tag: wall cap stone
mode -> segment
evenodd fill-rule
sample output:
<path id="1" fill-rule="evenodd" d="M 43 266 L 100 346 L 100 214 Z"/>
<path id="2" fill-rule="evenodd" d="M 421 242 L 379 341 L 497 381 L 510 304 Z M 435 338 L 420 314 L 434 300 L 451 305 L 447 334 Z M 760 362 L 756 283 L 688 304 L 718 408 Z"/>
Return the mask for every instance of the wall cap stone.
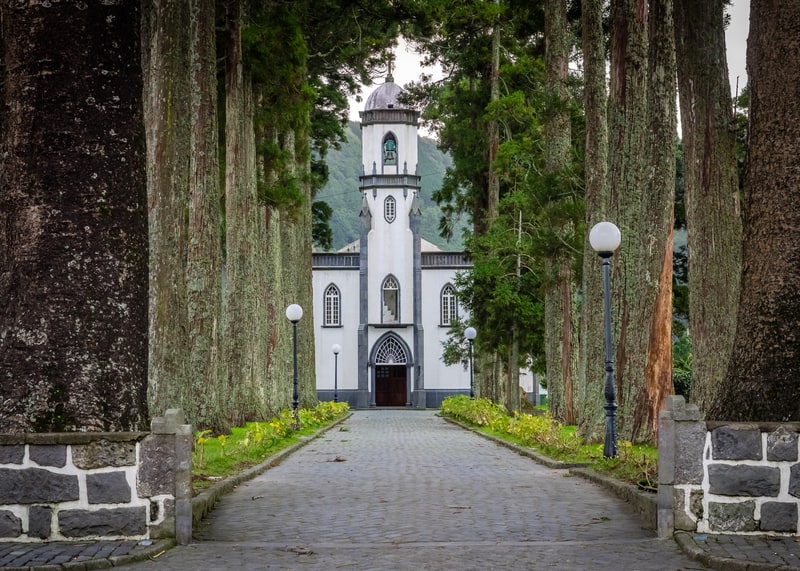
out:
<path id="1" fill-rule="evenodd" d="M 62 445 L 86 444 L 102 440 L 106 440 L 110 442 L 137 442 L 143 439 L 150 433 L 146 432 L 69 432 L 65 433 L 18 433 L 12 434 L 0 433 L 0 445 L 22 445 L 27 444 L 42 445 L 64 444 Z"/>
<path id="2" fill-rule="evenodd" d="M 725 427 L 738 430 L 758 430 L 767 433 L 771 433 L 783 427 L 787 430 L 795 432 L 800 432 L 800 422 L 740 422 L 718 421 L 706 421 L 706 426 L 710 432 L 718 428 Z"/>

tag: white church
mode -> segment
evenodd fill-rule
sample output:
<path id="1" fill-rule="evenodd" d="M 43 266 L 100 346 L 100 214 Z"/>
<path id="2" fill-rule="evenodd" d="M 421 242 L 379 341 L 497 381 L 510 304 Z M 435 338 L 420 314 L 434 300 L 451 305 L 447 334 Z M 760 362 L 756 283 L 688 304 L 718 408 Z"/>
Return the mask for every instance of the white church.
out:
<path id="1" fill-rule="evenodd" d="M 445 252 L 421 238 L 420 181 L 418 170 L 418 112 L 397 102 L 402 91 L 390 76 L 370 95 L 360 116 L 362 133 L 362 173 L 359 188 L 362 198 L 360 212 L 360 238 L 336 253 L 314 253 L 313 258 L 313 314 L 315 333 L 317 392 L 321 401 L 334 400 L 334 395 L 354 408 L 409 406 L 419 408 L 437 408 L 445 397 L 454 394 L 470 394 L 470 372 L 461 365 L 446 366 L 442 360 L 443 346 L 451 320 L 461 312 L 453 285 L 456 273 L 472 265 L 463 252 Z M 338 356 L 333 353 L 334 345 L 339 347 Z"/>

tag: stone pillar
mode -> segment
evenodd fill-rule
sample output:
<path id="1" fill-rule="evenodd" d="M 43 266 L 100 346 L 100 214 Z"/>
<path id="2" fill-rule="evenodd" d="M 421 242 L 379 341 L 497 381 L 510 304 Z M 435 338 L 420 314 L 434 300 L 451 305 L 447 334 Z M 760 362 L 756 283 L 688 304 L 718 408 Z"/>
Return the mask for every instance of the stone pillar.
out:
<path id="1" fill-rule="evenodd" d="M 151 423 L 151 434 L 141 443 L 141 463 L 137 485 L 140 497 L 171 497 L 175 500 L 165 499 L 162 503 L 151 502 L 151 520 L 161 520 L 161 524 L 151 525 L 150 532 L 152 538 L 174 537 L 179 544 L 185 545 L 191 543 L 192 525 L 191 484 L 191 459 L 192 437 L 191 425 L 185 424 L 183 412 L 179 409 L 168 409 L 164 416 L 154 418 Z"/>
<path id="2" fill-rule="evenodd" d="M 704 422 L 700 421 L 700 413 L 696 405 L 687 405 L 683 396 L 671 396 L 667 398 L 665 410 L 660 411 L 658 440 L 659 460 L 657 505 L 658 533 L 659 537 L 671 537 L 676 529 L 691 531 L 696 530 L 696 520 L 691 516 L 692 506 L 696 501 L 693 486 L 701 493 L 703 478 L 703 451 L 705 444 L 707 430 Z"/>

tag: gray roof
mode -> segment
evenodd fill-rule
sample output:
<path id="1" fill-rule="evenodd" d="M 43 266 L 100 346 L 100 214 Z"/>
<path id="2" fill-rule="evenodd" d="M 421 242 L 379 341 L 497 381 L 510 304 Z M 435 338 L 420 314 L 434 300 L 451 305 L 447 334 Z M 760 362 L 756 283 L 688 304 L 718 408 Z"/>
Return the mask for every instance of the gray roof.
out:
<path id="1" fill-rule="evenodd" d="M 366 102 L 365 111 L 380 109 L 402 108 L 405 109 L 408 107 L 398 102 L 398 98 L 403 91 L 401 87 L 394 83 L 391 75 L 388 75 L 385 83 L 379 86 L 376 90 L 371 93 Z"/>

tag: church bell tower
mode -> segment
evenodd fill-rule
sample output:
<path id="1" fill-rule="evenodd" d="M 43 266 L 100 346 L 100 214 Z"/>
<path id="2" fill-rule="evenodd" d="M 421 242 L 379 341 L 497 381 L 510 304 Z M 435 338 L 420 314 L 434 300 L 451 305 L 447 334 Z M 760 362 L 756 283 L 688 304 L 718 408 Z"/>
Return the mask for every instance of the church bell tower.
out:
<path id="1" fill-rule="evenodd" d="M 420 210 L 419 203 L 420 177 L 418 171 L 418 111 L 399 102 L 403 90 L 394 82 L 390 71 L 384 84 L 378 87 L 367 99 L 364 111 L 360 112 L 362 135 L 362 172 L 359 189 L 362 194 L 359 275 L 360 296 L 358 345 L 359 359 L 359 388 L 370 393 L 370 406 L 425 406 L 423 360 L 423 333 L 422 323 Z"/>

